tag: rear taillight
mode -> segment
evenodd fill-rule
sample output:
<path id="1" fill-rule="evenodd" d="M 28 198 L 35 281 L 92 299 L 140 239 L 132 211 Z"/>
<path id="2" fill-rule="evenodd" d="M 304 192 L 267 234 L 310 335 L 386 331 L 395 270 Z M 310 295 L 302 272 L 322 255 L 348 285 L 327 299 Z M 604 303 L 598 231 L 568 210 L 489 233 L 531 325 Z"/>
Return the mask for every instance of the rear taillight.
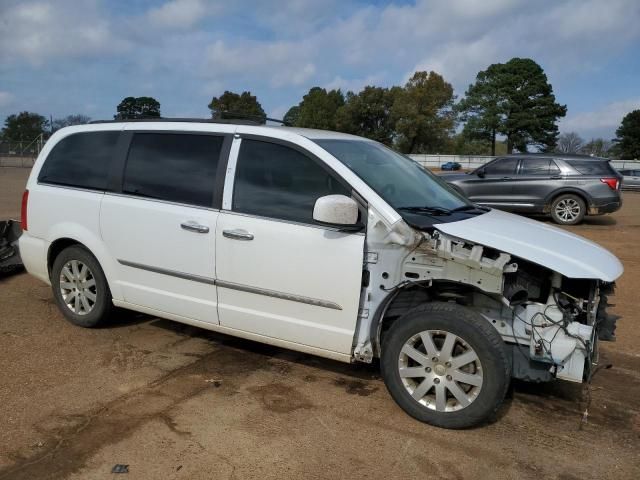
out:
<path id="1" fill-rule="evenodd" d="M 28 204 L 29 190 L 25 190 L 22 197 L 21 212 L 21 227 L 23 231 L 27 231 L 28 228 L 27 213 Z"/>
<path id="2" fill-rule="evenodd" d="M 618 190 L 620 183 L 619 179 L 618 179 L 614 177 L 608 177 L 606 178 L 601 178 L 600 180 L 601 182 L 606 184 L 613 190 Z"/>

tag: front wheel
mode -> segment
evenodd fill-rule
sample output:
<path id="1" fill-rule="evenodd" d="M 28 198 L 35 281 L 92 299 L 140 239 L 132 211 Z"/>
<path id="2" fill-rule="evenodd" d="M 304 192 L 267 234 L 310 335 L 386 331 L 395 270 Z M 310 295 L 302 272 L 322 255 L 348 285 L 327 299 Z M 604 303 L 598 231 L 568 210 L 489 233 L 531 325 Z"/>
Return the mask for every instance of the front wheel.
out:
<path id="1" fill-rule="evenodd" d="M 583 219 L 586 213 L 586 206 L 584 201 L 578 196 L 571 194 L 565 194 L 558 197 L 552 202 L 551 209 L 551 216 L 554 221 L 555 222 L 562 225 L 574 225 L 580 223 Z"/>
<path id="2" fill-rule="evenodd" d="M 405 412 L 418 420 L 443 428 L 464 428 L 474 426 L 487 420 L 495 413 L 503 400 L 510 381 L 511 369 L 502 338 L 488 322 L 474 312 L 457 304 L 434 302 L 413 309 L 394 322 L 384 338 L 381 357 L 381 371 L 386 385 L 392 397 Z"/>

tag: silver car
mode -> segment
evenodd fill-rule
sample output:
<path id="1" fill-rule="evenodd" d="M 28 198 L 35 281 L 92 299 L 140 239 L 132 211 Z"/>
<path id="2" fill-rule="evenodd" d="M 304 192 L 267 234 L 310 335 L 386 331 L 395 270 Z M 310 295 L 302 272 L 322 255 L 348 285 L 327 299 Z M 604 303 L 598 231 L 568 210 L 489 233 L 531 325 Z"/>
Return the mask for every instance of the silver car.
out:
<path id="1" fill-rule="evenodd" d="M 640 169 L 625 169 L 618 172 L 623 175 L 622 186 L 622 190 L 631 190 L 640 191 Z"/>

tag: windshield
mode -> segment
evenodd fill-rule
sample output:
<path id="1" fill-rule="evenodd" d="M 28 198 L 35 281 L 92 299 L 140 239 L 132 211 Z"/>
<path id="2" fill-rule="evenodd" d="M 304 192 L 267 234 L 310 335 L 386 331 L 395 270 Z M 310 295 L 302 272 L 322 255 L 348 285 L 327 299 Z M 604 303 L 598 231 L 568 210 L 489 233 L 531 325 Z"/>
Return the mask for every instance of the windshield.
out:
<path id="1" fill-rule="evenodd" d="M 355 140 L 313 140 L 319 145 L 341 161 L 396 210 L 423 211 L 433 213 L 467 209 L 472 206 L 470 202 L 453 190 L 442 180 L 412 160 L 376 142 Z"/>

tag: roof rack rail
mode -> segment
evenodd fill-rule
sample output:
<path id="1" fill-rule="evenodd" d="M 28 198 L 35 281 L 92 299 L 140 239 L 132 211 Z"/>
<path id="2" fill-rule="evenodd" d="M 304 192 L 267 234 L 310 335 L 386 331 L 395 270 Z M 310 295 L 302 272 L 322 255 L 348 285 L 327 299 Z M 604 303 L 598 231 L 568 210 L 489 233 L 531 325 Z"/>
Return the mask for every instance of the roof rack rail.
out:
<path id="1" fill-rule="evenodd" d="M 131 119 L 96 120 L 88 122 L 91 124 L 131 122 L 180 122 L 203 123 L 238 124 L 241 125 L 263 125 L 267 121 L 279 123 L 285 126 L 290 126 L 286 121 L 269 117 L 250 116 L 232 112 L 221 112 L 222 118 L 181 118 L 159 117 L 147 117 Z"/>
<path id="2" fill-rule="evenodd" d="M 195 118 L 179 118 L 157 117 L 150 117 L 146 118 L 124 119 L 102 120 L 94 120 L 89 122 L 89 124 L 118 123 L 152 122 L 178 122 L 201 123 L 237 124 L 248 125 L 260 125 L 261 123 L 256 121 L 244 119 L 227 119 Z"/>

